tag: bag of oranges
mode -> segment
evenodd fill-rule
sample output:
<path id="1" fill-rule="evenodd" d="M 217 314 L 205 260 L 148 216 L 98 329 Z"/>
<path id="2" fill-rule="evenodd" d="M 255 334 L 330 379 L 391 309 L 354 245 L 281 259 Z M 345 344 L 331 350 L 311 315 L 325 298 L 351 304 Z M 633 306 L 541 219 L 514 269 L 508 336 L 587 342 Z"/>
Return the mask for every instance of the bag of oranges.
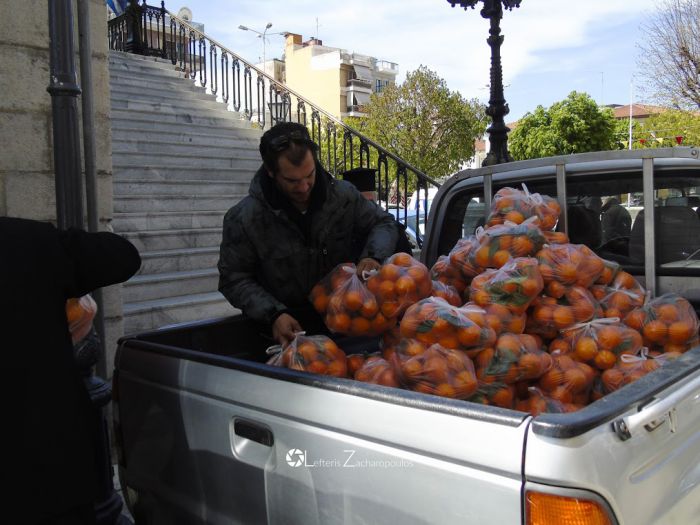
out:
<path id="1" fill-rule="evenodd" d="M 519 224 L 508 221 L 498 225 L 479 230 L 476 235 L 480 242 L 480 247 L 470 252 L 469 261 L 473 267 L 482 268 L 500 268 L 511 259 L 517 257 L 531 257 L 541 249 L 545 241 L 542 232 L 535 222 L 537 218 L 533 217 Z"/>
<path id="2" fill-rule="evenodd" d="M 604 370 L 614 367 L 617 363 L 620 356 L 624 354 L 636 354 L 642 349 L 642 337 L 637 331 L 623 324 L 616 318 L 604 318 L 577 325 L 561 331 L 562 337 L 569 345 L 571 349 L 571 357 L 578 361 L 586 363 L 600 370 Z"/>
<path id="3" fill-rule="evenodd" d="M 353 378 L 355 373 L 364 365 L 366 361 L 382 357 L 379 352 L 367 353 L 368 352 L 359 353 L 347 355 L 347 365 L 348 377 Z"/>
<path id="4" fill-rule="evenodd" d="M 621 319 L 625 317 L 629 312 L 644 305 L 646 298 L 646 291 L 638 281 L 633 276 L 626 272 L 622 271 L 617 274 L 609 286 L 599 285 L 593 285 L 590 290 L 594 296 L 599 302 L 604 311 L 604 316 L 612 318 L 617 317 Z"/>
<path id="5" fill-rule="evenodd" d="M 326 326 L 333 332 L 353 336 L 377 336 L 390 329 L 394 324 L 394 320 L 389 320 L 382 314 L 376 297 L 370 292 L 357 275 L 355 265 L 349 264 L 335 269 L 330 275 L 330 282 L 336 284 L 328 296 L 326 311 L 322 312 Z M 312 300 L 315 305 L 320 302 L 318 289 L 315 287 L 312 291 Z M 324 290 L 328 289 L 328 278 L 322 285 Z"/>
<path id="6" fill-rule="evenodd" d="M 525 331 L 527 317 L 525 313 L 519 314 L 513 313 L 506 306 L 499 304 L 493 303 L 483 307 L 487 324 L 499 335 L 506 333 L 521 334 Z"/>
<path id="7" fill-rule="evenodd" d="M 439 297 L 443 299 L 453 306 L 461 306 L 463 302 L 460 294 L 457 289 L 452 286 L 443 283 L 439 281 L 432 281 L 433 285 L 433 289 L 432 294 L 433 297 Z"/>
<path id="8" fill-rule="evenodd" d="M 592 367 L 584 363 L 574 360 L 572 356 L 554 352 L 552 356 L 552 366 L 537 380 L 537 386 L 546 396 L 565 403 L 574 403 L 580 405 L 585 405 L 589 402 L 591 389 L 598 372 Z"/>
<path id="9" fill-rule="evenodd" d="M 521 381 L 538 379 L 552 366 L 551 356 L 539 346 L 535 338 L 527 334 L 518 334 L 504 333 L 499 337 L 494 346 L 483 350 L 474 358 L 478 380 L 483 383 L 501 382 L 511 384 Z"/>
<path id="10" fill-rule="evenodd" d="M 433 282 L 437 281 L 445 285 L 454 287 L 460 295 L 462 294 L 467 287 L 468 283 L 461 270 L 460 267 L 452 263 L 449 255 L 441 255 L 434 264 L 430 270 L 430 275 Z M 472 280 L 470 276 L 468 280 Z"/>
<path id="11" fill-rule="evenodd" d="M 387 259 L 383 265 L 367 281 L 367 288 L 378 300 L 380 311 L 386 319 L 395 319 L 401 316 L 409 306 L 430 295 L 432 291 L 432 283 L 427 267 L 406 253 L 396 253 Z"/>
<path id="12" fill-rule="evenodd" d="M 520 411 L 528 412 L 533 416 L 537 416 L 543 413 L 570 413 L 579 410 L 585 406 L 584 404 L 579 404 L 568 402 L 563 402 L 548 396 L 540 389 L 536 387 L 528 387 L 528 398 L 521 400 L 517 400 L 515 408 Z"/>
<path id="13" fill-rule="evenodd" d="M 427 346 L 438 343 L 443 347 L 467 352 L 471 355 L 494 343 L 497 335 L 487 324 L 483 315 L 485 311 L 476 312 L 451 305 L 441 298 L 431 297 L 422 300 L 410 307 L 406 312 L 400 324 L 400 333 L 402 337 L 415 339 Z M 478 324 L 474 319 L 475 317 L 482 322 Z"/>
<path id="14" fill-rule="evenodd" d="M 468 401 L 485 405 L 491 405 L 509 409 L 514 409 L 516 397 L 516 389 L 514 385 L 498 381 L 490 383 L 479 382 L 477 390 L 468 400 Z"/>
<path id="15" fill-rule="evenodd" d="M 494 196 L 489 216 L 486 221 L 486 226 L 492 226 L 508 221 L 519 224 L 531 217 L 536 217 L 538 226 L 543 230 L 553 230 L 556 226 L 562 209 L 556 199 L 536 193 L 530 193 L 524 183 L 521 190 L 508 187 L 501 188 Z"/>
<path id="16" fill-rule="evenodd" d="M 470 300 L 482 307 L 492 304 L 499 304 L 505 306 L 512 312 L 518 314 L 524 313 L 530 304 L 539 294 L 543 288 L 543 281 L 535 258 L 514 258 L 499 269 L 487 270 L 473 279 L 470 288 Z"/>
<path id="17" fill-rule="evenodd" d="M 484 269 L 472 263 L 473 255 L 480 247 L 480 242 L 475 235 L 471 235 L 457 241 L 457 242 L 448 255 L 451 267 L 458 269 L 465 283 L 465 288 L 472 278 L 480 273 Z"/>
<path id="18" fill-rule="evenodd" d="M 279 345 L 271 347 L 267 350 L 268 354 L 275 354 L 266 364 L 312 373 L 337 377 L 347 377 L 347 356 L 330 338 L 321 335 L 311 336 L 306 336 L 304 332 L 299 332 L 287 346 L 283 348 Z"/>
<path id="19" fill-rule="evenodd" d="M 672 293 L 668 293 L 648 301 L 644 306 L 633 310 L 625 316 L 624 323 L 630 327 L 638 331 L 643 335 L 644 343 L 650 350 L 656 350 L 666 352 L 684 352 L 699 344 L 699 338 L 700 322 L 696 313 L 691 304 L 681 296 Z"/>
<path id="20" fill-rule="evenodd" d="M 87 294 L 79 298 L 71 298 L 66 301 L 66 317 L 68 322 L 68 326 L 72 342 L 74 345 L 87 336 L 93 325 L 93 321 L 97 311 L 97 304 L 89 294 Z"/>
<path id="21" fill-rule="evenodd" d="M 364 363 L 354 374 L 354 379 L 358 381 L 392 387 L 399 388 L 400 386 L 397 373 L 393 364 L 381 357 L 373 356 L 366 359 Z"/>
<path id="22" fill-rule="evenodd" d="M 533 302 L 528 318 L 526 332 L 543 335 L 547 338 L 556 337 L 556 332 L 570 327 L 576 324 L 589 321 L 597 315 L 602 317 L 602 310 L 593 296 L 587 289 L 577 286 L 573 286 L 566 290 L 563 298 L 557 299 L 547 296 L 537 297 Z"/>
<path id="23" fill-rule="evenodd" d="M 351 269 L 355 267 L 353 263 L 343 263 L 338 265 L 327 275 L 313 287 L 309 295 L 309 299 L 315 309 L 321 316 L 325 316 L 330 300 L 330 296 L 344 285 L 346 281 L 352 278 L 352 274 Z"/>
<path id="24" fill-rule="evenodd" d="M 626 354 L 621 356 L 617 364 L 613 367 L 602 372 L 599 379 L 594 386 L 592 397 L 595 399 L 601 397 L 637 380 L 681 355 L 673 352 L 666 354 L 655 352 L 650 352 L 645 348 L 643 348 L 635 355 Z"/>
<path id="25" fill-rule="evenodd" d="M 466 399 L 476 392 L 478 386 L 472 361 L 465 353 L 434 344 L 420 352 L 416 352 L 418 346 L 407 343 L 407 345 L 398 345 L 395 356 L 401 381 L 405 387 L 414 391 L 458 399 Z"/>
<path id="26" fill-rule="evenodd" d="M 612 285 L 613 281 L 618 275 L 621 271 L 621 267 L 619 263 L 610 260 L 602 259 L 604 265 L 604 269 L 600 277 L 596 280 L 595 284 L 602 285 Z"/>
<path id="27" fill-rule="evenodd" d="M 567 244 L 555 244 L 546 246 L 536 254 L 542 276 L 546 287 L 544 292 L 556 298 L 561 297 L 563 290 L 561 286 L 566 287 L 574 285 L 588 288 L 601 277 L 605 269 L 605 262 L 585 245 Z M 546 286 L 553 281 L 559 284 L 553 292 Z"/>
<path id="28" fill-rule="evenodd" d="M 543 230 L 542 233 L 545 239 L 545 244 L 566 244 L 570 242 L 568 235 L 564 232 L 552 231 Z"/>

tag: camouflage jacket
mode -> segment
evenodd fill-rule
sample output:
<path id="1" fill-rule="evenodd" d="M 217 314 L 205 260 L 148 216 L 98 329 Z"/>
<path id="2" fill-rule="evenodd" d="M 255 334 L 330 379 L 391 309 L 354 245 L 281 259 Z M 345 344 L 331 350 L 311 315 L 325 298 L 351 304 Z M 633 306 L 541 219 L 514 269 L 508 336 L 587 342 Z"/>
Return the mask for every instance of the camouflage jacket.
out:
<path id="1" fill-rule="evenodd" d="M 364 246 L 358 258 L 371 257 L 381 261 L 392 254 L 397 241 L 398 230 L 392 216 L 361 195 L 352 184 L 333 178 L 317 164 L 317 177 L 325 177 L 325 199 L 320 209 L 314 211 L 308 239 L 283 209 L 274 209 L 265 197 L 260 178 L 267 176 L 261 167 L 254 177 L 247 196 L 227 212 L 224 218 L 219 263 L 219 291 L 236 307 L 255 320 L 269 323 L 285 309 L 307 306 L 310 289 L 339 263 L 353 261 L 353 244 Z"/>

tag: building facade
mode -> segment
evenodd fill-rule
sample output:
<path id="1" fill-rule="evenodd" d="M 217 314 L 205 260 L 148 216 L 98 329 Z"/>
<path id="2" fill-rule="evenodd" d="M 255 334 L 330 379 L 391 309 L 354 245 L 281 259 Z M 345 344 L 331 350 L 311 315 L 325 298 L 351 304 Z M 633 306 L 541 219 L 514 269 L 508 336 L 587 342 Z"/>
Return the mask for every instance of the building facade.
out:
<path id="1" fill-rule="evenodd" d="M 312 102 L 337 118 L 352 116 L 365 116 L 361 108 L 369 102 L 372 93 L 379 93 L 389 85 L 395 83 L 398 72 L 398 64 L 324 45 L 321 40 L 313 38 L 303 42 L 301 35 L 290 33 L 286 35 L 285 50 L 285 73 L 286 83 L 292 90 L 301 93 Z"/>

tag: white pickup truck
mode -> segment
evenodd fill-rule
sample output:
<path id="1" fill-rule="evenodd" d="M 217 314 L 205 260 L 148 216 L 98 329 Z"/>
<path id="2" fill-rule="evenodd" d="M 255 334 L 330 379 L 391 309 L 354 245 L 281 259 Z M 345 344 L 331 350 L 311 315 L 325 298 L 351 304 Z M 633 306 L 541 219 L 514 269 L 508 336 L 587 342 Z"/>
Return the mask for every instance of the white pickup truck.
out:
<path id="1" fill-rule="evenodd" d="M 267 366 L 264 349 L 270 344 L 248 319 L 236 317 L 173 326 L 120 339 L 114 374 L 114 415 L 120 479 L 129 507 L 139 524 L 448 524 L 700 524 L 700 346 L 690 350 L 679 359 L 573 413 L 538 415 L 358 382 Z M 496 190 L 526 182 L 530 191 L 557 197 L 564 211 L 560 226 L 575 243 L 586 243 L 606 259 L 617 260 L 655 295 L 672 290 L 700 306 L 700 219 L 696 202 L 700 193 L 700 151 L 694 147 L 584 154 L 519 162 L 459 172 L 442 185 L 432 204 L 421 257 L 428 266 L 481 223 Z M 633 223 L 610 239 L 603 229 L 601 203 L 616 195 L 624 208 L 633 192 L 644 196 Z M 582 208 L 592 209 L 600 221 L 583 221 Z M 350 339 L 342 345 L 347 352 L 359 350 Z"/>

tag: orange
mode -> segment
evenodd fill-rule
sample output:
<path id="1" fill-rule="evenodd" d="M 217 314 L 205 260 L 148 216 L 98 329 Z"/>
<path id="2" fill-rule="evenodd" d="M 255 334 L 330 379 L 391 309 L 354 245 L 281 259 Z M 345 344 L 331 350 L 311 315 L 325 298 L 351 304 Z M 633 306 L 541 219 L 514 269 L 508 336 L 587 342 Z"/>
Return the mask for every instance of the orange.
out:
<path id="1" fill-rule="evenodd" d="M 434 394 L 439 396 L 451 398 L 454 398 L 458 395 L 454 387 L 448 383 L 439 383 L 435 388 Z"/>
<path id="2" fill-rule="evenodd" d="M 378 277 L 374 277 L 367 280 L 366 285 L 369 291 L 374 295 L 378 295 L 380 290 L 380 286 L 383 281 Z"/>
<path id="3" fill-rule="evenodd" d="M 423 369 L 422 364 L 420 360 L 416 358 L 411 358 L 401 363 L 401 370 L 404 375 L 410 379 L 414 380 L 422 375 Z"/>
<path id="4" fill-rule="evenodd" d="M 380 277 L 385 281 L 394 281 L 399 278 L 402 272 L 400 268 L 396 265 L 391 263 L 387 263 L 380 268 L 379 273 Z"/>
<path id="5" fill-rule="evenodd" d="M 607 350 L 600 350 L 594 358 L 594 362 L 597 368 L 603 370 L 611 368 L 615 365 L 617 361 L 617 357 L 614 353 Z"/>
<path id="6" fill-rule="evenodd" d="M 534 297 L 542 291 L 542 283 L 537 280 L 533 278 L 528 278 L 523 280 L 521 284 L 521 289 L 523 294 L 529 297 Z"/>
<path id="7" fill-rule="evenodd" d="M 668 328 L 668 338 L 671 343 L 683 345 L 688 342 L 693 336 L 694 327 L 688 321 L 678 321 L 670 324 Z"/>
<path id="8" fill-rule="evenodd" d="M 361 369 L 365 362 L 365 356 L 361 354 L 355 354 L 347 356 L 347 364 L 348 373 L 351 377 L 359 370 Z"/>
<path id="9" fill-rule="evenodd" d="M 459 392 L 461 397 L 467 397 L 473 394 L 478 389 L 478 383 L 475 376 L 469 370 L 463 370 L 465 371 L 458 372 L 453 379 L 453 385 Z"/>
<path id="10" fill-rule="evenodd" d="M 395 285 L 395 290 L 398 295 L 406 295 L 415 291 L 416 289 L 416 282 L 409 276 L 401 276 L 396 280 Z"/>
<path id="11" fill-rule="evenodd" d="M 407 267 L 413 264 L 414 260 L 409 254 L 400 252 L 393 256 L 393 263 L 399 266 Z"/>
<path id="12" fill-rule="evenodd" d="M 552 399 L 559 401 L 563 403 L 571 403 L 573 400 L 573 394 L 570 389 L 566 383 L 564 383 L 547 394 Z"/>
<path id="13" fill-rule="evenodd" d="M 553 316 L 554 308 L 548 305 L 536 306 L 533 312 L 533 317 L 536 322 L 540 325 L 546 326 L 550 324 Z"/>
<path id="14" fill-rule="evenodd" d="M 553 390 L 564 382 L 564 371 L 558 368 L 553 367 L 549 370 L 543 374 L 539 380 L 539 384 L 542 389 L 549 392 Z"/>
<path id="15" fill-rule="evenodd" d="M 347 377 L 347 370 L 346 361 L 335 360 L 330 362 L 327 366 L 326 374 L 336 377 Z"/>
<path id="16" fill-rule="evenodd" d="M 422 344 L 415 340 L 408 340 L 405 344 L 403 351 L 406 355 L 411 356 L 415 356 L 423 354 L 427 348 Z"/>
<path id="17" fill-rule="evenodd" d="M 588 385 L 586 374 L 582 370 L 578 368 L 572 368 L 564 372 L 564 384 L 570 389 L 572 393 L 579 393 L 583 391 Z"/>
<path id="18" fill-rule="evenodd" d="M 453 349 L 457 349 L 461 346 L 457 337 L 453 335 L 447 335 L 442 337 L 437 342 L 442 346 L 446 348 Z"/>
<path id="19" fill-rule="evenodd" d="M 383 280 L 379 286 L 379 289 L 377 293 L 378 297 L 383 299 L 391 297 L 395 295 L 395 282 L 391 280 Z"/>
<path id="20" fill-rule="evenodd" d="M 598 353 L 598 346 L 593 338 L 586 336 L 581 336 L 576 342 L 574 346 L 574 355 L 580 360 L 584 362 L 594 359 Z"/>
<path id="21" fill-rule="evenodd" d="M 469 347 L 477 345 L 480 341 L 481 337 L 481 327 L 476 324 L 472 325 L 459 328 L 457 332 L 457 337 L 460 345 L 465 347 Z"/>
<path id="22" fill-rule="evenodd" d="M 377 302 L 375 298 L 372 297 L 365 300 L 362 306 L 360 311 L 361 315 L 369 319 L 374 318 L 378 314 L 379 308 Z"/>
<path id="23" fill-rule="evenodd" d="M 502 235 L 493 239 L 491 242 L 496 242 L 500 250 L 509 250 L 513 242 L 513 235 Z"/>
<path id="24" fill-rule="evenodd" d="M 423 366 L 423 373 L 429 380 L 435 383 L 448 382 L 449 372 L 446 360 L 440 356 L 432 357 L 426 360 Z"/>
<path id="25" fill-rule="evenodd" d="M 474 255 L 474 263 L 478 266 L 484 268 L 488 267 L 490 262 L 489 249 L 488 245 L 485 245 L 478 248 Z"/>
<path id="26" fill-rule="evenodd" d="M 506 351 L 510 352 L 512 355 L 517 356 L 519 355 L 521 348 L 521 342 L 518 336 L 514 334 L 505 333 L 501 335 L 498 339 L 496 343 L 496 347 L 499 352 Z"/>
<path id="27" fill-rule="evenodd" d="M 363 335 L 367 335 L 370 330 L 371 325 L 369 320 L 363 317 L 357 317 L 351 320 L 351 324 L 350 331 L 355 335 L 359 336 Z"/>
<path id="28" fill-rule="evenodd" d="M 520 315 L 513 315 L 513 316 L 507 326 L 507 330 L 513 333 L 520 334 L 524 332 L 526 324 L 526 317 L 524 313 Z"/>
<path id="29" fill-rule="evenodd" d="M 486 291 L 482 290 L 476 290 L 471 293 L 471 299 L 477 304 L 481 306 L 485 306 L 491 303 L 491 296 Z"/>
<path id="30" fill-rule="evenodd" d="M 553 281 L 555 280 L 549 282 L 545 288 L 545 292 L 548 296 L 553 297 L 558 299 L 564 296 L 566 289 L 564 285 L 557 281 Z"/>
<path id="31" fill-rule="evenodd" d="M 576 322 L 571 308 L 563 306 L 559 306 L 554 309 L 552 317 L 553 322 L 558 329 L 562 329 L 572 325 Z"/>
<path id="32" fill-rule="evenodd" d="M 492 262 L 494 267 L 499 268 L 506 264 L 510 260 L 511 256 L 510 252 L 503 250 L 499 250 L 494 253 L 492 258 Z"/>
<path id="33" fill-rule="evenodd" d="M 521 224 L 525 220 L 525 216 L 519 211 L 515 210 L 510 210 L 512 211 L 507 212 L 504 217 L 504 220 L 512 222 L 517 224 Z"/>
<path id="34" fill-rule="evenodd" d="M 322 314 L 325 313 L 329 303 L 329 297 L 322 293 L 318 295 L 313 299 L 313 305 L 316 311 Z"/>
<path id="35" fill-rule="evenodd" d="M 331 317 L 332 321 L 332 326 L 328 327 L 337 332 L 346 332 L 350 329 L 351 323 L 351 319 L 348 314 L 342 313 L 338 313 Z"/>
<path id="36" fill-rule="evenodd" d="M 533 243 L 526 235 L 521 235 L 514 238 L 511 249 L 512 253 L 518 257 L 524 257 L 531 256 L 533 253 L 535 248 Z"/>
<path id="37" fill-rule="evenodd" d="M 510 387 L 504 384 L 504 387 L 497 390 L 489 397 L 490 402 L 497 406 L 504 408 L 513 408 L 515 399 L 514 390 Z"/>
<path id="38" fill-rule="evenodd" d="M 347 309 L 352 312 L 360 310 L 362 308 L 363 302 L 361 293 L 357 290 L 350 290 L 345 293 L 344 299 L 344 303 Z"/>
<path id="39" fill-rule="evenodd" d="M 558 338 L 550 342 L 548 350 L 551 353 L 558 351 L 564 354 L 571 352 L 571 347 L 568 341 Z"/>
<path id="40" fill-rule="evenodd" d="M 638 331 L 642 331 L 646 320 L 646 315 L 643 310 L 633 310 L 628 313 L 624 319 L 624 323 L 628 326 Z"/>
<path id="41" fill-rule="evenodd" d="M 660 305 L 656 309 L 657 317 L 662 320 L 666 322 L 667 325 L 679 320 L 678 310 L 674 304 L 669 303 Z"/>
<path id="42" fill-rule="evenodd" d="M 667 326 L 663 321 L 657 320 L 652 320 L 645 325 L 643 329 L 643 334 L 645 338 L 649 341 L 656 343 L 662 344 L 666 341 L 668 334 L 668 330 Z"/>
<path id="43" fill-rule="evenodd" d="M 543 279 L 546 282 L 553 280 L 554 275 L 554 271 L 552 267 L 548 264 L 546 264 L 541 261 L 539 263 L 539 269 Z"/>
<path id="44" fill-rule="evenodd" d="M 572 263 L 568 262 L 564 262 L 555 270 L 555 274 L 559 281 L 565 284 L 573 284 L 578 279 L 577 272 L 577 267 Z"/>
<path id="45" fill-rule="evenodd" d="M 306 365 L 306 371 L 317 374 L 325 374 L 328 369 L 328 365 L 321 361 L 317 360 L 311 362 Z"/>
<path id="46" fill-rule="evenodd" d="M 612 368 L 604 371 L 601 375 L 601 380 L 606 391 L 607 392 L 611 392 L 617 390 L 623 386 L 624 382 L 624 376 L 621 370 L 616 368 Z"/>
<path id="47" fill-rule="evenodd" d="M 620 328 L 621 327 L 608 325 L 609 326 L 604 326 L 598 330 L 596 335 L 599 347 L 604 350 L 613 350 L 622 343 L 622 332 Z"/>
<path id="48" fill-rule="evenodd" d="M 621 292 L 614 292 L 608 299 L 608 305 L 621 311 L 629 311 L 632 307 L 632 301 L 629 295 L 625 293 Z"/>
<path id="49" fill-rule="evenodd" d="M 624 271 L 620 271 L 613 281 L 614 286 L 627 289 L 634 289 L 638 284 L 636 280 L 632 275 Z"/>
<path id="50" fill-rule="evenodd" d="M 377 313 L 375 317 L 371 320 L 371 329 L 373 333 L 380 333 L 390 329 L 392 322 L 386 319 L 382 313 Z"/>
<path id="51" fill-rule="evenodd" d="M 521 378 L 526 379 L 537 379 L 544 371 L 544 363 L 537 354 L 531 353 L 522 354 L 518 362 L 518 367 Z"/>

